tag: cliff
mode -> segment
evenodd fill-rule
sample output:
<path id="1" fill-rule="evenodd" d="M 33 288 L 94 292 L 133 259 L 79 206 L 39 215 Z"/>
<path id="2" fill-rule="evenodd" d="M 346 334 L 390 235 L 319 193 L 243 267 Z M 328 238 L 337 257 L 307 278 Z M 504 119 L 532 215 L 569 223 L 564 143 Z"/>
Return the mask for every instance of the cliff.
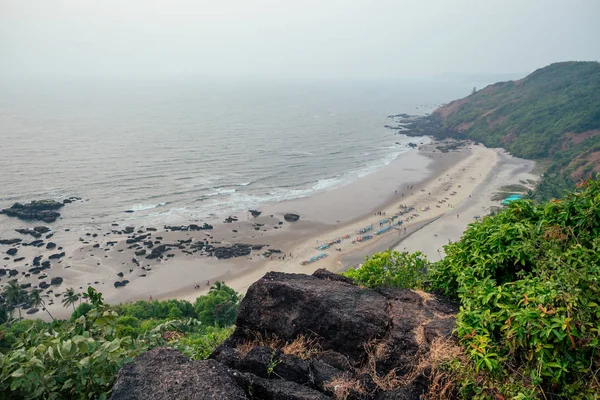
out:
<path id="1" fill-rule="evenodd" d="M 428 134 L 439 137 L 455 137 L 478 141 L 489 147 L 503 147 L 515 156 L 529 159 L 546 160 L 548 165 L 547 173 L 539 188 L 540 200 L 555 197 L 562 197 L 563 189 L 572 189 L 575 181 L 587 178 L 600 171 L 600 64 L 596 62 L 559 62 L 539 69 L 520 80 L 494 83 L 464 98 L 453 101 L 437 109 L 416 129 L 415 134 Z"/>

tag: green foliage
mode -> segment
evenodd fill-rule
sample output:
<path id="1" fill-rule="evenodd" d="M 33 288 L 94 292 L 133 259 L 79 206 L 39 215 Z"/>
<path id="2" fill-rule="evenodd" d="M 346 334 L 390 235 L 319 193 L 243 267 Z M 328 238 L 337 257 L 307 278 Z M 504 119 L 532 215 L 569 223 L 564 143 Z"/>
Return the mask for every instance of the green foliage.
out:
<path id="1" fill-rule="evenodd" d="M 205 325 L 226 326 L 234 324 L 237 316 L 237 311 L 241 297 L 238 293 L 221 282 L 216 282 L 210 289 L 208 295 L 198 297 L 194 305 L 195 310 L 199 320 Z"/>
<path id="2" fill-rule="evenodd" d="M 426 278 L 427 268 L 429 264 L 425 255 L 420 252 L 412 253 L 392 251 L 389 250 L 384 252 L 374 254 L 371 258 L 367 257 L 361 267 L 356 269 L 352 268 L 343 274 L 352 279 L 359 284 L 370 288 L 391 286 L 418 289 L 422 289 Z"/>
<path id="3" fill-rule="evenodd" d="M 86 315 L 93 307 L 90 303 L 83 303 L 78 306 L 72 314 L 71 317 L 72 322 L 82 316 Z"/>
<path id="4" fill-rule="evenodd" d="M 582 184 L 579 191 L 568 195 L 563 199 L 536 206 L 531 201 L 515 201 L 503 212 L 471 224 L 459 241 L 445 246 L 446 257 L 431 267 L 429 275 L 432 286 L 442 293 L 460 299 L 461 309 L 457 317 L 457 334 L 473 360 L 475 374 L 485 373 L 486 379 L 476 384 L 465 384 L 465 394 L 491 398 L 491 391 L 482 391 L 482 387 L 494 388 L 507 398 L 536 398 L 551 394 L 567 399 L 592 398 L 600 389 L 596 376 L 600 371 L 600 182 L 591 180 Z"/>
<path id="5" fill-rule="evenodd" d="M 528 200 L 515 201 L 502 211 L 470 224 L 459 241 L 445 246 L 445 258 L 435 263 L 428 263 L 420 253 L 411 254 L 386 251 L 368 258 L 360 269 L 350 269 L 345 275 L 368 287 L 392 286 L 414 288 L 426 287 L 460 302 L 456 333 L 470 362 L 454 361 L 449 367 L 458 379 L 455 383 L 456 392 L 463 398 L 482 399 L 597 399 L 600 392 L 600 253 L 600 180 L 581 181 L 577 191 L 567 194 L 563 200 L 555 200 L 540 205 Z"/>
<path id="6" fill-rule="evenodd" d="M 114 307 L 104 304 L 101 294 L 90 287 L 83 295 L 72 293 L 64 300 L 82 297 L 88 301 L 77 308 L 70 321 L 56 321 L 51 324 L 40 321 L 17 321 L 7 325 L 0 325 L 0 399 L 33 399 L 37 398 L 58 399 L 105 399 L 109 396 L 116 374 L 122 365 L 131 361 L 141 353 L 156 346 L 171 346 L 196 359 L 206 358 L 224 340 L 231 334 L 233 328 L 221 328 L 213 326 L 206 326 L 196 319 L 196 312 L 192 303 L 174 300 L 149 302 L 137 302 L 132 305 L 122 305 Z M 235 298 L 239 303 L 239 294 L 222 284 L 216 294 L 225 292 L 230 295 L 222 301 L 231 302 Z M 75 302 L 67 301 L 64 305 L 71 306 Z M 173 314 L 182 319 L 172 319 Z M 221 304 L 216 301 L 215 308 Z"/>

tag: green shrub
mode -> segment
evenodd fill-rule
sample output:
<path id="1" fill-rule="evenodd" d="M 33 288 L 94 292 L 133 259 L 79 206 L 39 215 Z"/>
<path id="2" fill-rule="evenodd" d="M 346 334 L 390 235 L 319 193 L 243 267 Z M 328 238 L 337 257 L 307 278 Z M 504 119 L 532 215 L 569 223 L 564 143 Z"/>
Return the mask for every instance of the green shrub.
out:
<path id="1" fill-rule="evenodd" d="M 0 325 L 0 398 L 9 400 L 16 399 L 106 399 L 109 395 L 117 373 L 123 364 L 131 361 L 141 353 L 156 346 L 165 345 L 175 348 L 196 359 L 206 358 L 224 340 L 231 334 L 232 329 L 206 326 L 194 318 L 172 319 L 164 318 L 174 314 L 178 316 L 195 315 L 194 307 L 188 302 L 172 300 L 161 302 L 137 302 L 132 305 L 110 306 L 103 303 L 102 296 L 91 287 L 84 296 L 91 303 L 86 306 L 81 305 L 74 313 L 75 317 L 68 321 L 56 321 L 51 324 L 40 321 L 16 321 L 9 325 Z M 238 294 L 223 285 L 217 297 L 215 293 L 210 298 L 216 298 L 215 307 L 239 298 Z M 131 314 L 164 317 L 160 318 L 139 318 Z M 116 310 L 124 311 L 127 315 L 120 316 Z"/>
<path id="2" fill-rule="evenodd" d="M 352 279 L 360 285 L 373 288 L 378 287 L 387 287 L 391 286 L 416 289 L 423 289 L 426 278 L 427 268 L 429 264 L 424 254 L 420 252 L 411 253 L 392 251 L 389 250 L 384 252 L 374 254 L 371 258 L 367 257 L 361 267 L 355 269 L 351 268 L 343 274 Z"/>
<path id="3" fill-rule="evenodd" d="M 210 326 L 218 326 L 222 327 L 234 324 L 237 317 L 237 311 L 241 296 L 231 288 L 221 282 L 216 282 L 211 288 L 207 295 L 198 297 L 194 305 L 195 310 L 199 320 L 205 325 Z"/>
<path id="4" fill-rule="evenodd" d="M 529 201 L 515 201 L 504 211 L 470 225 L 459 242 L 445 246 L 446 257 L 431 268 L 430 277 L 433 287 L 442 293 L 460 300 L 461 310 L 457 317 L 457 334 L 473 360 L 476 374 L 484 372 L 487 380 L 476 385 L 466 385 L 468 395 L 478 394 L 491 399 L 491 391 L 481 392 L 482 387 L 494 388 L 507 398 L 534 398 L 552 395 L 570 399 L 591 398 L 600 390 L 596 377 L 600 369 L 600 182 L 591 180 L 582 184 L 579 191 L 568 195 L 562 200 L 536 206 Z"/>

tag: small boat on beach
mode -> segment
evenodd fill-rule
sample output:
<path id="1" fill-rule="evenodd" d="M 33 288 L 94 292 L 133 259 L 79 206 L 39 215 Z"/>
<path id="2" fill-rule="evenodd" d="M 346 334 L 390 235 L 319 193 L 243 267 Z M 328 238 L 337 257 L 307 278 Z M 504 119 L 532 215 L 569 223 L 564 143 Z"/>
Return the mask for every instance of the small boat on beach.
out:
<path id="1" fill-rule="evenodd" d="M 373 227 L 372 224 L 368 226 L 359 230 L 358 232 L 359 234 L 363 234 L 371 230 L 372 230 Z"/>
<path id="2" fill-rule="evenodd" d="M 390 225 L 375 232 L 376 235 L 379 235 L 384 233 L 390 230 L 391 228 L 392 230 L 392 226 Z"/>

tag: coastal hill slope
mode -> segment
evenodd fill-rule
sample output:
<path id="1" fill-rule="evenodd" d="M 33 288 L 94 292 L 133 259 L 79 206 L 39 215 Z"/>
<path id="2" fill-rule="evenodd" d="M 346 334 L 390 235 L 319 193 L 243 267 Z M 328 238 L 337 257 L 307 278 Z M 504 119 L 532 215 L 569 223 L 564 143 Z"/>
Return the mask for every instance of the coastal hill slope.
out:
<path id="1" fill-rule="evenodd" d="M 435 110 L 429 118 L 436 128 L 431 133 L 439 137 L 456 137 L 479 141 L 489 147 L 501 147 L 518 157 L 533 159 L 548 159 L 549 167 L 539 189 L 547 193 L 545 197 L 561 197 L 562 189 L 572 186 L 573 182 L 600 172 L 600 62 L 560 62 L 541 68 L 520 80 L 495 83 L 475 92 L 464 98 L 453 101 Z"/>

